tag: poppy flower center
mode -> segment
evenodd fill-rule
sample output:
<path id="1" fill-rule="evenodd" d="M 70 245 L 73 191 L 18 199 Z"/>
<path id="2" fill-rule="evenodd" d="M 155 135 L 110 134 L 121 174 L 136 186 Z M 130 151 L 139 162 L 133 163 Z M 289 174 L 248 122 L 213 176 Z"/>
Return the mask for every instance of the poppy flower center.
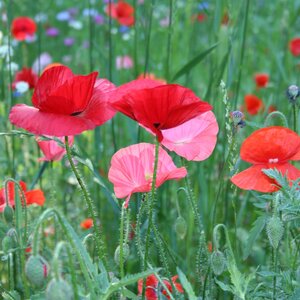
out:
<path id="1" fill-rule="evenodd" d="M 279 159 L 278 161 L 278 158 L 272 158 L 267 161 L 271 164 L 274 163 L 278 163 Z"/>
<path id="2" fill-rule="evenodd" d="M 153 125 L 155 128 L 159 128 L 160 124 L 161 123 L 153 123 Z"/>
<path id="3" fill-rule="evenodd" d="M 72 116 L 76 116 L 80 114 L 81 113 L 83 112 L 81 111 L 77 112 L 75 112 L 70 115 Z"/>

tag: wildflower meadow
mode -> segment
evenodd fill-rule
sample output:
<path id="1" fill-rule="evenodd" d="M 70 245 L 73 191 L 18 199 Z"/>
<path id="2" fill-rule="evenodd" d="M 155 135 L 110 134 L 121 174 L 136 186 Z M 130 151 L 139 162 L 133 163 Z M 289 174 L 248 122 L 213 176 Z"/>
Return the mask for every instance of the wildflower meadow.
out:
<path id="1" fill-rule="evenodd" d="M 0 287 L 0 300 L 106 300 L 110 299 L 171 300 L 225 300 L 300 299 L 300 138 L 299 133 L 300 81 L 300 0 L 109 0 L 0 0 Z"/>

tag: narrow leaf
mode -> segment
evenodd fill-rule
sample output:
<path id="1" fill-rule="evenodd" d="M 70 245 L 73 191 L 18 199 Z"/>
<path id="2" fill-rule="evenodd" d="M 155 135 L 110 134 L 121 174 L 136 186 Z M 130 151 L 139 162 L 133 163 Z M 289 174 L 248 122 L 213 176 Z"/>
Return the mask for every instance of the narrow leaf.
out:
<path id="1" fill-rule="evenodd" d="M 171 81 L 174 81 L 183 75 L 187 73 L 193 68 L 207 56 L 210 52 L 216 48 L 218 44 L 215 44 L 208 49 L 198 55 L 191 60 L 179 70 L 177 72 L 173 77 Z"/>
<path id="2" fill-rule="evenodd" d="M 190 283 L 185 275 L 178 266 L 177 268 L 177 272 L 179 277 L 179 279 L 184 289 L 188 295 L 188 299 L 193 300 L 197 300 L 197 298 Z"/>

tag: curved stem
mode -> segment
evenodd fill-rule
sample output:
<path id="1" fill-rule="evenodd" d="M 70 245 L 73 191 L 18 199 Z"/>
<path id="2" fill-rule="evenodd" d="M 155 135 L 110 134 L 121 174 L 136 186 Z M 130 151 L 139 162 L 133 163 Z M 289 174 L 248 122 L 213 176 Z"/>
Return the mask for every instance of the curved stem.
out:
<path id="1" fill-rule="evenodd" d="M 68 136 L 66 136 L 65 139 L 66 150 L 68 159 L 70 163 L 70 165 L 79 185 L 80 185 L 85 200 L 87 205 L 89 214 L 92 219 L 93 219 L 93 226 L 95 234 L 95 244 L 99 259 L 103 259 L 104 258 L 104 254 L 102 250 L 103 246 L 103 243 L 101 239 L 100 229 L 97 225 L 97 213 L 92 200 L 90 197 L 85 185 L 74 163 L 72 158 L 70 146 L 69 145 Z"/>

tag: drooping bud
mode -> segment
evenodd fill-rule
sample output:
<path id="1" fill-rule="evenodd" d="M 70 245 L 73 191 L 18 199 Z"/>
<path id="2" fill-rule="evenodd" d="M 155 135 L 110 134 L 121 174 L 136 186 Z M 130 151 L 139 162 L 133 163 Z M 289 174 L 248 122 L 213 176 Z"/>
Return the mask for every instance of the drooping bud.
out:
<path id="1" fill-rule="evenodd" d="M 282 222 L 278 216 L 272 216 L 269 220 L 266 227 L 267 234 L 271 245 L 274 249 L 277 249 L 281 239 L 282 239 L 284 231 L 284 226 Z"/>
<path id="2" fill-rule="evenodd" d="M 212 253 L 211 258 L 211 266 L 213 271 L 215 275 L 219 275 L 223 273 L 226 267 L 226 259 L 223 253 L 224 252 L 218 251 L 220 250 L 216 250 Z"/>
<path id="3" fill-rule="evenodd" d="M 61 278 L 59 279 L 52 279 L 49 283 L 46 290 L 46 299 L 49 300 L 72 300 L 74 299 L 74 295 L 73 290 L 69 283 L 63 279 Z"/>
<path id="4" fill-rule="evenodd" d="M 180 239 L 184 239 L 185 236 L 187 231 L 187 225 L 185 219 L 181 216 L 179 216 L 176 220 L 174 226 L 175 231 L 178 236 Z"/>
<path id="5" fill-rule="evenodd" d="M 2 239 L 2 249 L 4 253 L 8 253 L 10 249 L 13 249 L 14 247 L 14 242 L 12 238 L 13 237 L 11 237 L 7 235 Z"/>
<path id="6" fill-rule="evenodd" d="M 14 212 L 11 206 L 7 205 L 6 205 L 4 209 L 4 218 L 7 223 L 11 223 L 13 221 L 14 213 Z"/>
<path id="7" fill-rule="evenodd" d="M 128 244 L 123 244 L 123 262 L 124 262 L 128 259 L 130 252 L 130 250 Z M 114 255 L 114 259 L 117 265 L 119 265 L 120 261 L 120 244 L 116 249 Z"/>
<path id="8" fill-rule="evenodd" d="M 28 279 L 31 284 L 35 286 L 40 288 L 45 284 L 47 276 L 48 276 L 49 272 L 49 266 L 45 259 L 41 256 L 39 255 L 35 255 L 37 256 L 30 256 L 26 263 L 25 268 L 25 272 Z"/>
<path id="9" fill-rule="evenodd" d="M 286 93 L 288 98 L 290 101 L 290 102 L 294 104 L 296 102 L 296 98 L 299 97 L 300 93 L 300 90 L 298 86 L 296 85 L 290 85 L 288 88 Z"/>

